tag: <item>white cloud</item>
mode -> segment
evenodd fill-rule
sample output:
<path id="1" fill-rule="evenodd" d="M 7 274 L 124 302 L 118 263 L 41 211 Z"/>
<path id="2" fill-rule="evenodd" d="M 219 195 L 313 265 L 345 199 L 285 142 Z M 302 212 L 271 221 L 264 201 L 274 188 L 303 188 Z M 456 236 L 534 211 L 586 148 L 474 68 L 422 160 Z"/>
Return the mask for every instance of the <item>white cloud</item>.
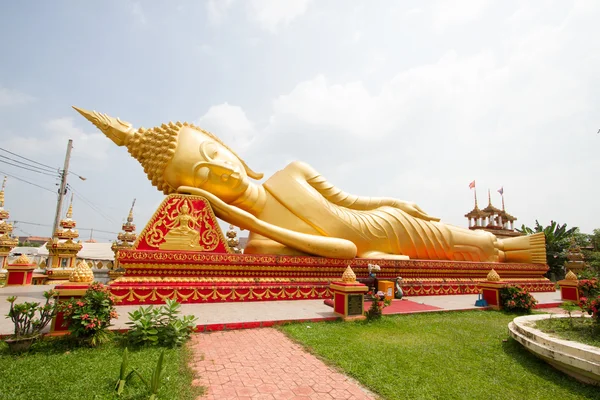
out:
<path id="1" fill-rule="evenodd" d="M 433 5 L 432 11 L 433 25 L 434 29 L 441 31 L 453 25 L 460 25 L 475 20 L 481 16 L 485 10 L 490 4 L 490 0 L 462 0 L 448 1 L 442 0 Z"/>
<path id="2" fill-rule="evenodd" d="M 141 4 L 139 1 L 135 1 L 131 3 L 130 4 L 130 11 L 132 15 L 135 22 L 141 25 L 145 25 L 147 23 L 147 19 L 145 13 Z"/>
<path id="3" fill-rule="evenodd" d="M 219 25 L 222 23 L 228 12 L 233 3 L 233 0 L 209 0 L 206 4 L 206 10 L 209 23 L 214 26 Z"/>
<path id="4" fill-rule="evenodd" d="M 247 117 L 242 108 L 224 103 L 219 105 L 213 106 L 198 120 L 198 125 L 202 128 L 213 133 L 235 150 L 241 153 L 248 148 L 257 133 L 253 123 Z"/>
<path id="5" fill-rule="evenodd" d="M 36 98 L 25 93 L 16 90 L 10 89 L 4 87 L 0 87 L 0 107 L 27 104 L 32 102 L 36 100 Z"/>
<path id="6" fill-rule="evenodd" d="M 260 132 L 249 151 L 255 153 L 260 169 L 268 174 L 291 159 L 300 159 L 311 163 L 342 189 L 358 194 L 396 197 L 417 202 L 426 210 L 448 222 L 464 227 L 463 215 L 472 205 L 472 192 L 466 188 L 470 180 L 477 179 L 481 204 L 487 204 L 486 188 L 491 187 L 494 205 L 501 205 L 495 189 L 505 185 L 508 211 L 520 218 L 519 223 L 532 223 L 535 218 L 545 221 L 558 218 L 589 231 L 594 227 L 585 216 L 574 209 L 565 209 L 565 194 L 585 188 L 589 201 L 580 197 L 577 202 L 582 210 L 593 206 L 593 200 L 600 192 L 581 181 L 577 184 L 569 170 L 592 171 L 598 168 L 589 133 L 582 115 L 589 115 L 594 100 L 590 85 L 600 61 L 589 48 L 598 47 L 596 41 L 581 45 L 580 20 L 570 15 L 557 23 L 528 25 L 525 32 L 506 35 L 501 43 L 468 55 L 449 50 L 435 62 L 400 70 L 375 90 L 363 79 L 335 82 L 323 74 L 299 83 L 288 93 L 276 97 L 268 126 Z"/>
<path id="7" fill-rule="evenodd" d="M 283 1 L 277 0 L 251 0 L 248 7 L 248 11 L 250 19 L 258 23 L 261 28 L 275 34 L 280 26 L 286 26 L 292 21 L 306 12 L 309 4 L 313 0 L 287 0 Z"/>
<path id="8" fill-rule="evenodd" d="M 101 133 L 86 133 L 75 125 L 73 119 L 69 117 L 64 117 L 47 121 L 42 125 L 47 134 L 42 137 L 27 137 L 13 136 L 8 141 L 7 147 L 17 149 L 25 149 L 29 155 L 37 155 L 64 154 L 69 139 L 73 139 L 73 147 L 72 156 L 75 158 L 81 158 L 94 161 L 102 161 L 106 159 L 108 149 L 111 144 L 109 140 Z"/>

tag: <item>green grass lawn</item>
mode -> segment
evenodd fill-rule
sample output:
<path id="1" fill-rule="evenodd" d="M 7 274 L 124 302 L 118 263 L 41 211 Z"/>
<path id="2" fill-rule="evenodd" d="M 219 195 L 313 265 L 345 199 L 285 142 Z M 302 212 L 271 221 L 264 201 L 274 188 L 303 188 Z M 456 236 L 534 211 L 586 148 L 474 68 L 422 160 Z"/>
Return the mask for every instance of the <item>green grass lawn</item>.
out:
<path id="1" fill-rule="evenodd" d="M 518 343 L 509 337 L 507 325 L 515 316 L 497 312 L 472 311 L 468 312 L 432 313 L 390 316 L 374 323 L 358 322 L 339 322 L 290 324 L 280 327 L 283 331 L 318 356 L 339 368 L 385 399 L 600 399 L 600 388 L 584 385 L 559 372 L 529 353 Z"/>
<path id="2" fill-rule="evenodd" d="M 593 346 L 600 347 L 600 325 L 595 323 L 591 318 L 586 318 L 574 317 L 571 319 L 567 318 L 553 318 L 539 321 L 535 324 L 537 328 L 556 337 L 569 340 L 576 341 Z"/>
<path id="3" fill-rule="evenodd" d="M 120 346 L 116 340 L 96 348 L 86 348 L 74 346 L 62 338 L 35 343 L 29 352 L 18 356 L 10 355 L 4 341 L 0 345 L 0 399 L 4 400 L 99 399 L 117 399 L 113 391 L 118 378 L 124 347 Z M 185 348 L 167 349 L 165 353 L 166 371 L 159 397 L 161 399 L 194 399 L 201 393 L 201 389 L 190 385 L 194 375 L 187 365 L 190 350 Z M 149 379 L 160 355 L 162 348 L 129 348 L 129 367 L 137 369 L 141 374 Z M 148 399 L 146 388 L 139 378 L 134 379 L 119 399 Z"/>

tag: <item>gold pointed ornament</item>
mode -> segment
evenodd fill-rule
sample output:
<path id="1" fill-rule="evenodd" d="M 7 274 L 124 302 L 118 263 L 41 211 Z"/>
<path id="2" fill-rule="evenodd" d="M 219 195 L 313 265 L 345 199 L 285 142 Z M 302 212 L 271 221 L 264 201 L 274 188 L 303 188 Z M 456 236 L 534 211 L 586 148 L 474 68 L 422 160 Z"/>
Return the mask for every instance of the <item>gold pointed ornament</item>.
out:
<path id="1" fill-rule="evenodd" d="M 342 281 L 348 283 L 356 282 L 356 276 L 351 267 L 349 266 L 348 266 L 342 276 Z"/>
<path id="2" fill-rule="evenodd" d="M 578 279 L 575 273 L 573 273 L 570 269 L 569 271 L 565 276 L 565 280 L 577 281 Z"/>
<path id="3" fill-rule="evenodd" d="M 500 277 L 498 273 L 493 269 L 488 273 L 487 277 L 487 281 L 494 282 L 498 282 L 500 281 Z"/>
<path id="4" fill-rule="evenodd" d="M 93 272 L 89 266 L 85 261 L 81 260 L 76 266 L 72 273 L 70 274 L 69 279 L 70 282 L 87 283 L 92 282 L 94 278 Z"/>

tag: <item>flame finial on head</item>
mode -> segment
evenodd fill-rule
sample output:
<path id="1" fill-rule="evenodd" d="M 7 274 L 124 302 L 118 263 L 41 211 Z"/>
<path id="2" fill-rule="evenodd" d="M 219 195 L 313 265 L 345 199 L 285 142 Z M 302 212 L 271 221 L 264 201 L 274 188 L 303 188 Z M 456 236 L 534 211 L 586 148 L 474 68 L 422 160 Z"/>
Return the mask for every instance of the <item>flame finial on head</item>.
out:
<path id="1" fill-rule="evenodd" d="M 121 121 L 119 118 L 114 118 L 104 114 L 94 111 L 90 111 L 73 106 L 73 108 L 91 122 L 116 144 L 119 146 L 126 146 L 128 142 L 133 135 L 134 130 L 130 123 Z"/>

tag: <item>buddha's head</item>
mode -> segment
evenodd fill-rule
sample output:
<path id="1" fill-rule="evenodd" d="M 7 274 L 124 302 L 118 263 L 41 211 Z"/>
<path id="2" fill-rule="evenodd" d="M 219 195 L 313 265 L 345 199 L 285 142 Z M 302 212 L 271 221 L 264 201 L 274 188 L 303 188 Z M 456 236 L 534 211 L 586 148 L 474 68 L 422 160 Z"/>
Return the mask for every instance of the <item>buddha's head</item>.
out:
<path id="1" fill-rule="evenodd" d="M 171 123 L 149 129 L 141 128 L 134 130 L 130 124 L 100 113 L 88 111 L 73 107 L 96 126 L 119 146 L 126 146 L 130 154 L 139 161 L 153 185 L 166 194 L 175 193 L 180 186 L 188 186 L 200 188 L 214 194 L 226 202 L 231 201 L 243 194 L 249 184 L 249 178 L 261 179 L 263 175 L 250 169 L 245 162 L 214 135 L 188 123 Z"/>

